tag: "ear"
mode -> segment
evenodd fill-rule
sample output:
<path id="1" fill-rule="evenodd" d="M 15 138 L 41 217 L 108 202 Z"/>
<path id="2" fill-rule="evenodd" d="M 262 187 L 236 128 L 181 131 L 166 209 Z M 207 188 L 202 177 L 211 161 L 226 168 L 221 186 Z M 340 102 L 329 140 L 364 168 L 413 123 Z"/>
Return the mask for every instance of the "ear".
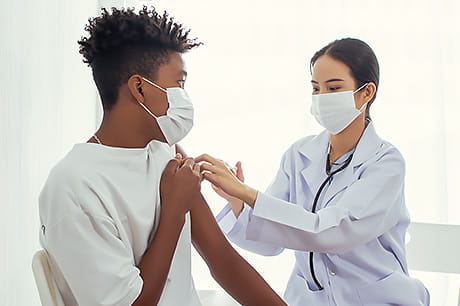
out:
<path id="1" fill-rule="evenodd" d="M 367 104 L 375 95 L 377 89 L 375 83 L 371 82 L 370 81 L 363 91 L 362 96 L 363 94 L 363 104 Z"/>
<path id="2" fill-rule="evenodd" d="M 128 80 L 128 88 L 131 95 L 138 103 L 144 103 L 144 95 L 142 89 L 142 85 L 143 81 L 141 76 L 139 75 L 132 75 Z"/>

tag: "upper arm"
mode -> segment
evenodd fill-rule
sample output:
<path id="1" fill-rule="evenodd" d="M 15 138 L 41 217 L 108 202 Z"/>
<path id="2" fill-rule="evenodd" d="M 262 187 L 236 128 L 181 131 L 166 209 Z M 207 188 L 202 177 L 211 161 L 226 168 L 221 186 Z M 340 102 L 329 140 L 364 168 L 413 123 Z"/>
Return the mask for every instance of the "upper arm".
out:
<path id="1" fill-rule="evenodd" d="M 292 152 L 288 151 L 282 156 L 279 168 L 274 178 L 266 190 L 266 193 L 277 198 L 281 199 L 285 201 L 289 201 L 290 185 L 290 180 L 288 168 L 288 164 L 291 159 L 287 156 Z"/>
<path id="2" fill-rule="evenodd" d="M 210 209 L 202 195 L 199 200 L 194 204 L 191 210 L 191 232 L 193 245 L 209 266 L 212 268 L 212 264 L 222 261 L 222 256 L 228 255 L 233 249 L 220 229 Z"/>
<path id="3" fill-rule="evenodd" d="M 124 305 L 131 304 L 140 293 L 143 285 L 139 270 L 135 265 L 132 251 L 129 245 L 120 239 L 117 228 L 112 219 L 101 216 L 94 216 L 84 211 L 77 205 L 72 203 L 67 206 L 69 215 L 53 224 L 47 224 L 45 233 L 41 237 L 45 248 L 62 273 L 78 303 L 82 305 Z M 60 205 L 64 205 L 67 199 L 61 199 Z"/>

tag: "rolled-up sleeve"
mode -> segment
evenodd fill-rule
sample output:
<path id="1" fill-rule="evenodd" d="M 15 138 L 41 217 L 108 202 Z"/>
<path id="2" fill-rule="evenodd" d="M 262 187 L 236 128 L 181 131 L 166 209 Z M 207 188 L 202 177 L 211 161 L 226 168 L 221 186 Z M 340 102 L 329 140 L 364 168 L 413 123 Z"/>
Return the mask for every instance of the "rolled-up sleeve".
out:
<path id="1" fill-rule="evenodd" d="M 103 305 L 112 306 L 131 305 L 141 292 L 143 284 L 139 269 L 135 266 L 133 254 L 129 246 L 120 239 L 116 227 L 111 219 L 107 217 L 95 217 L 83 211 L 79 206 L 69 205 L 72 209 L 67 216 L 55 224 L 46 227 L 46 233 L 42 236 L 43 244 L 49 255 L 62 273 L 73 294 L 79 305 Z"/>

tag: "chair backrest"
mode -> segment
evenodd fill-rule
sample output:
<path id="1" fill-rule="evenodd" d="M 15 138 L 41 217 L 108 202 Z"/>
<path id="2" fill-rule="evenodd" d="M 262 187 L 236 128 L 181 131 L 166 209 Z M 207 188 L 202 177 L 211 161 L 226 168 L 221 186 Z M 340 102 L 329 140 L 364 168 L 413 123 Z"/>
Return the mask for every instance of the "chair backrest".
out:
<path id="1" fill-rule="evenodd" d="M 35 253 L 32 262 L 32 268 L 34 275 L 35 280 L 39 293 L 42 306 L 65 306 L 61 295 L 57 287 L 51 270 L 49 265 L 48 258 L 47 254 L 45 250 L 40 250 Z"/>
<path id="2" fill-rule="evenodd" d="M 437 224 L 427 223 L 420 223 L 412 222 L 408 229 L 409 237 L 406 248 L 407 250 L 407 257 L 409 268 L 414 270 L 434 272 L 449 273 L 460 274 L 460 225 Z"/>
<path id="3" fill-rule="evenodd" d="M 412 222 L 408 229 L 408 239 L 406 247 L 407 253 L 407 258 L 409 269 L 423 271 L 460 274 L 460 225 L 437 224 L 427 223 L 422 223 Z M 458 304 L 460 306 L 460 287 L 459 289 Z"/>

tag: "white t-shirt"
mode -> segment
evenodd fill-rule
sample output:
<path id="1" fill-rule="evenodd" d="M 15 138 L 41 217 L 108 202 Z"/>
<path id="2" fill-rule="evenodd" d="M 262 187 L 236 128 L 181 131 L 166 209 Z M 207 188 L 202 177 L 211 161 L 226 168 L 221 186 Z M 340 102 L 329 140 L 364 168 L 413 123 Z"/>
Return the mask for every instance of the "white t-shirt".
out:
<path id="1" fill-rule="evenodd" d="M 174 149 L 163 143 L 152 141 L 145 148 L 137 149 L 116 148 L 90 143 L 76 144 L 72 150 L 52 169 L 39 199 L 41 224 L 40 243 L 48 253 L 51 268 L 66 306 L 80 305 L 84 306 L 101 305 L 131 305 L 140 294 L 143 282 L 137 267 L 149 245 L 158 225 L 160 214 L 160 201 L 159 186 L 161 175 L 167 163 L 175 154 Z M 158 305 L 191 305 L 201 305 L 193 283 L 190 253 L 191 245 L 190 216 L 188 215 L 179 239 L 166 284 Z"/>

